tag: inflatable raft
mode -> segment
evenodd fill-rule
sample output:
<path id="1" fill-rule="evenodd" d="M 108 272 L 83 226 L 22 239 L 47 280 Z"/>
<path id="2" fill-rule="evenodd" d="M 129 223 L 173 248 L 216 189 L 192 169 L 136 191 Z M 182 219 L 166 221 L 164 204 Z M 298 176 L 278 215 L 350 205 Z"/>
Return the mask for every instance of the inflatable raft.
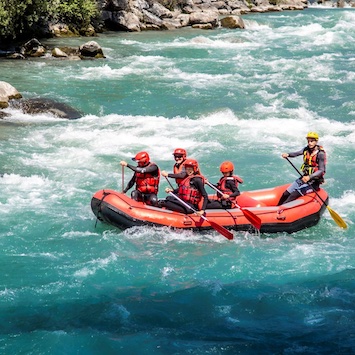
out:
<path id="1" fill-rule="evenodd" d="M 163 208 L 155 207 L 133 200 L 125 194 L 109 189 L 100 190 L 93 195 L 91 202 L 91 208 L 97 219 L 116 227 L 124 229 L 136 226 L 167 226 L 172 228 L 206 230 L 212 228 L 208 221 L 216 223 L 230 230 L 243 231 L 250 231 L 255 229 L 242 211 L 248 210 L 261 219 L 260 233 L 271 233 L 284 232 L 291 233 L 314 226 L 318 223 L 326 207 L 319 197 L 313 192 L 281 206 L 276 206 L 283 192 L 290 184 L 281 186 L 258 190 L 242 192 L 237 201 L 238 205 L 243 208 L 223 209 L 206 209 L 207 221 L 194 214 L 184 214 Z M 321 189 L 317 193 L 327 204 L 328 196 L 325 190 Z"/>

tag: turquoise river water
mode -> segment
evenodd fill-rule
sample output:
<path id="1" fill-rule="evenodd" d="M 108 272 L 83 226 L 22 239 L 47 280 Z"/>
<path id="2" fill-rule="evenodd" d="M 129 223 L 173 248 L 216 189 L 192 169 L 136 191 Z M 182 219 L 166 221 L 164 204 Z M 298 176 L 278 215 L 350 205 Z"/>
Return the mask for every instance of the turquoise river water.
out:
<path id="1" fill-rule="evenodd" d="M 107 59 L 79 61 L 40 59 L 20 61 L 0 61 L 0 80 L 10 82 L 25 98 L 38 97 L 53 98 L 83 111 L 83 118 L 71 121 L 58 119 L 46 114 L 31 116 L 12 109 L 6 109 L 10 116 L 0 121 L 0 214 L 0 315 L 0 353 L 5 354 L 355 354 L 355 174 L 355 9 L 310 8 L 303 11 L 245 15 L 246 30 L 219 29 L 211 31 L 186 29 L 162 32 L 128 33 L 106 33 L 94 39 L 103 47 Z M 203 174 L 213 182 L 219 179 L 219 164 L 224 160 L 232 160 L 244 182 L 240 190 L 265 188 L 291 182 L 298 176 L 280 153 L 299 149 L 306 144 L 305 135 L 309 130 L 317 131 L 327 152 L 328 162 L 325 188 L 330 195 L 329 206 L 345 220 L 349 227 L 346 231 L 338 227 L 327 210 L 317 226 L 292 234 L 257 235 L 250 233 L 236 233 L 233 242 L 213 231 L 201 234 L 164 228 L 134 228 L 122 231 L 96 221 L 90 207 L 91 195 L 103 188 L 122 189 L 120 159 L 128 160 L 138 151 L 147 150 L 161 169 L 172 170 L 172 149 L 182 147 L 200 162 Z M 87 38 L 53 39 L 44 42 L 49 46 L 77 46 L 86 42 Z M 162 180 L 159 196 L 164 198 L 166 182 Z M 128 182 L 132 172 L 125 170 L 124 183 Z M 302 162 L 294 158 L 297 167 Z"/>

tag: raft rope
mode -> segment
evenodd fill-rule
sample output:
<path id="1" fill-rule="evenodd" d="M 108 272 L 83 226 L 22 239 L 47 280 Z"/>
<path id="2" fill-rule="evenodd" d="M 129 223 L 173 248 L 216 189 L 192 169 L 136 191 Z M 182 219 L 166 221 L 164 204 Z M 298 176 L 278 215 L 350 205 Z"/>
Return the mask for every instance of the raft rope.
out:
<path id="1" fill-rule="evenodd" d="M 110 195 L 110 193 L 103 190 L 103 195 L 97 206 L 98 206 L 97 215 L 96 214 L 97 219 L 96 217 L 95 228 L 96 228 L 98 220 L 100 219 L 99 216 L 99 215 L 101 211 L 101 206 L 103 201 L 106 196 Z"/>

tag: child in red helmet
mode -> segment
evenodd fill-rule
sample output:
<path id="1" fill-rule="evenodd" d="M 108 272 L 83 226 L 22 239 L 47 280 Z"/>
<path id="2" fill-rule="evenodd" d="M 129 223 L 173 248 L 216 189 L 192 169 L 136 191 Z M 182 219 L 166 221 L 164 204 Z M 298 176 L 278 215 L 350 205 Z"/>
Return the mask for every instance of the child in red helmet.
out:
<path id="1" fill-rule="evenodd" d="M 123 191 L 125 194 L 136 182 L 136 189 L 132 191 L 131 198 L 137 201 L 142 201 L 150 205 L 156 206 L 158 202 L 158 198 L 157 198 L 160 176 L 160 172 L 158 166 L 154 163 L 150 162 L 150 158 L 148 152 L 143 151 L 136 154 L 136 155 L 132 160 L 136 161 L 138 166 L 136 167 L 127 163 L 128 162 L 122 161 L 120 163 L 122 166 L 127 167 L 134 171 L 134 175 L 128 183 L 126 187 Z"/>
<path id="2" fill-rule="evenodd" d="M 244 182 L 238 175 L 233 175 L 234 167 L 233 163 L 229 161 L 224 161 L 220 166 L 220 170 L 223 175 L 220 179 L 218 183 L 214 186 L 224 194 L 217 193 L 218 200 L 208 201 L 207 209 L 225 209 L 232 208 L 233 204 L 232 202 L 236 197 L 240 195 L 240 192 L 238 188 L 238 184 Z"/>

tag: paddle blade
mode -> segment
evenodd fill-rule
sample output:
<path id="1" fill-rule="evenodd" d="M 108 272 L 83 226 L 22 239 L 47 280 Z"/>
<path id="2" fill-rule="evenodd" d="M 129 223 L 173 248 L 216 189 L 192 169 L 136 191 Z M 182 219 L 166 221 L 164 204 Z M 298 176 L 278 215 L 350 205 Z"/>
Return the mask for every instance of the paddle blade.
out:
<path id="1" fill-rule="evenodd" d="M 261 226 L 261 219 L 256 215 L 250 211 L 245 209 L 242 209 L 241 207 L 241 211 L 242 211 L 244 215 L 253 226 L 258 230 L 260 230 Z"/>
<path id="2" fill-rule="evenodd" d="M 233 238 L 233 234 L 224 227 L 212 221 L 208 220 L 208 224 L 209 222 L 212 228 L 213 228 L 225 237 L 230 240 L 234 239 Z"/>
<path id="3" fill-rule="evenodd" d="M 327 207 L 327 208 L 329 212 L 333 219 L 339 227 L 346 229 L 347 229 L 347 225 L 345 221 L 333 210 L 328 206 Z"/>

